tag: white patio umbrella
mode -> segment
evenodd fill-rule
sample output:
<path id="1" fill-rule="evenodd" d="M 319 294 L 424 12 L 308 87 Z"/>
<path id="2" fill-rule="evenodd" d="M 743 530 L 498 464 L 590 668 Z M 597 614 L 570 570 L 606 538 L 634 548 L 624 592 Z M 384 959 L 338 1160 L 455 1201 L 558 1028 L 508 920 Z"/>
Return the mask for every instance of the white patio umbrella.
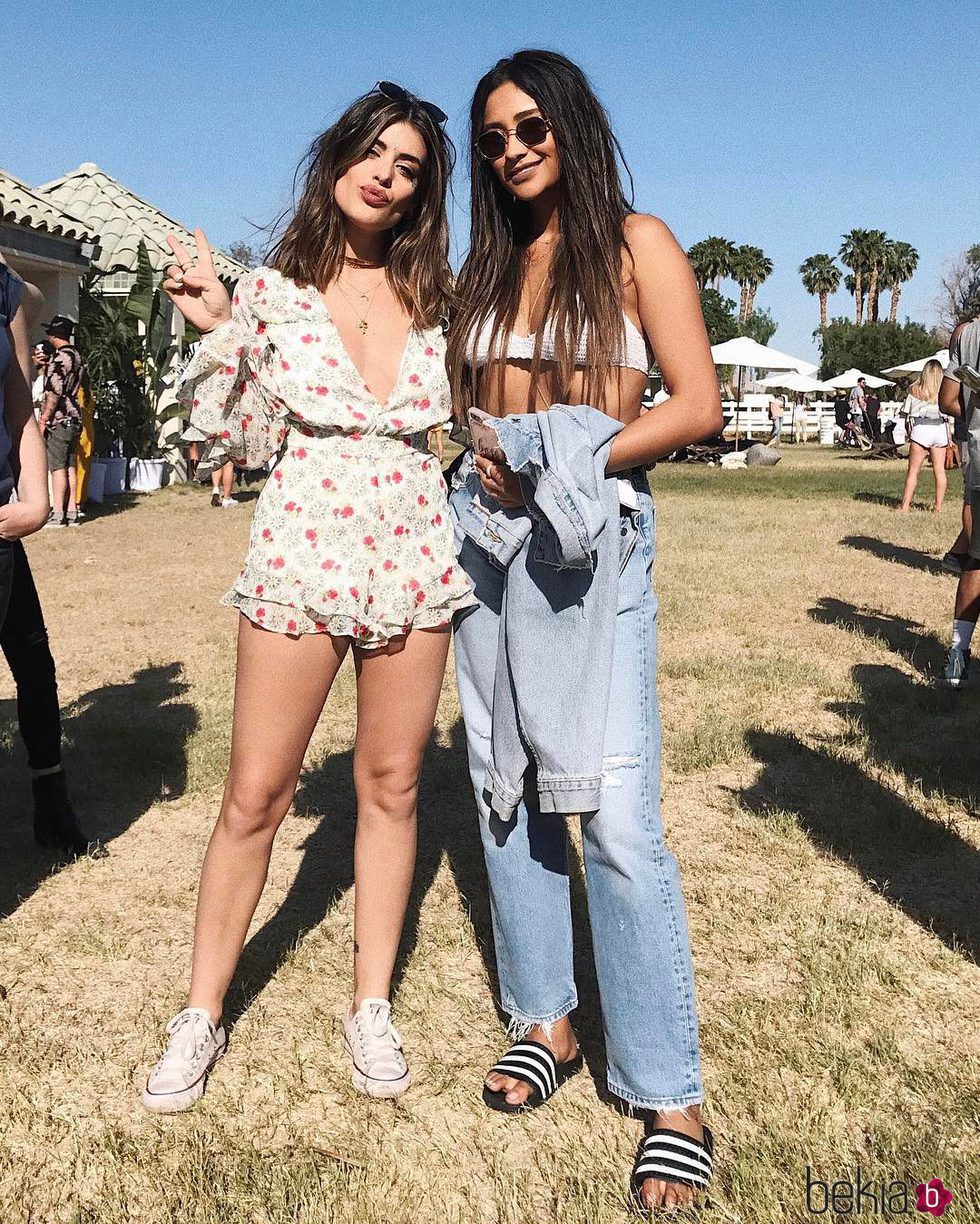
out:
<path id="1" fill-rule="evenodd" d="M 851 368 L 841 374 L 827 380 L 822 384 L 826 388 L 841 388 L 845 389 L 855 387 L 860 379 L 864 379 L 869 387 L 878 388 L 892 384 L 894 380 L 866 374 L 857 368 Z"/>
<path id="2" fill-rule="evenodd" d="M 880 371 L 885 376 L 892 379 L 908 377 L 921 373 L 927 363 L 932 360 L 938 360 L 944 369 L 949 364 L 949 349 L 941 349 L 931 356 Z"/>
<path id="3" fill-rule="evenodd" d="M 770 388 L 775 388 L 807 393 L 825 390 L 825 385 L 809 375 L 799 373 L 795 371 L 781 373 L 776 373 L 758 381 L 758 385 Z"/>
<path id="4" fill-rule="evenodd" d="M 713 361 L 716 366 L 731 366 L 739 368 L 736 395 L 736 424 L 735 445 L 738 450 L 741 397 L 745 368 L 794 371 L 812 373 L 817 367 L 798 358 L 761 344 L 748 336 L 741 336 L 711 347 Z"/>

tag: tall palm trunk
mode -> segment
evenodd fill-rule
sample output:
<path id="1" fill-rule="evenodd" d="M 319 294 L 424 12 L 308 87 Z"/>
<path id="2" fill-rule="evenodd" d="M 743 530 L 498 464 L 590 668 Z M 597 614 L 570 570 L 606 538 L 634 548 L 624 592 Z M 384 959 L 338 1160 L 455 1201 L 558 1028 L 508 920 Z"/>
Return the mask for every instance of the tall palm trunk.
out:
<path id="1" fill-rule="evenodd" d="M 899 300 L 901 292 L 901 287 L 897 284 L 892 287 L 891 294 L 891 300 L 889 317 L 889 321 L 893 323 L 897 322 L 897 315 Z"/>
<path id="2" fill-rule="evenodd" d="M 858 325 L 862 324 L 863 319 L 864 295 L 862 276 L 860 271 L 855 271 L 855 299 L 856 321 Z"/>
<path id="3" fill-rule="evenodd" d="M 871 270 L 868 294 L 868 318 L 870 322 L 878 322 L 878 287 L 879 271 L 877 265 L 874 265 Z"/>
<path id="4" fill-rule="evenodd" d="M 820 319 L 820 330 L 826 329 L 827 325 L 828 293 L 822 291 L 819 295 Z"/>
<path id="5" fill-rule="evenodd" d="M 739 313 L 739 319 L 740 323 L 744 323 L 749 312 L 748 308 L 749 290 L 747 282 L 741 283 L 741 289 Z"/>
<path id="6" fill-rule="evenodd" d="M 754 311 L 754 302 L 758 286 L 754 285 L 750 285 L 748 291 L 746 318 L 752 315 Z"/>

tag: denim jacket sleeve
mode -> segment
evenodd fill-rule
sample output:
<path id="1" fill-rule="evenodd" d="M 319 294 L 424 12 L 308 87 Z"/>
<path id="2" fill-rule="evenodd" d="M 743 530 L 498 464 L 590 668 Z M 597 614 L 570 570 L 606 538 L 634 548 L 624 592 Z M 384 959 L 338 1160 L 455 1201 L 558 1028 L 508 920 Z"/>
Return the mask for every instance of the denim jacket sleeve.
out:
<path id="1" fill-rule="evenodd" d="M 547 413 L 524 414 L 503 418 L 495 425 L 507 463 L 520 476 L 530 514 L 538 521 L 538 559 L 557 568 L 595 569 L 595 549 L 608 520 L 604 496 L 605 470 L 612 438 L 623 428 L 622 423 L 589 406 L 554 405 Z"/>

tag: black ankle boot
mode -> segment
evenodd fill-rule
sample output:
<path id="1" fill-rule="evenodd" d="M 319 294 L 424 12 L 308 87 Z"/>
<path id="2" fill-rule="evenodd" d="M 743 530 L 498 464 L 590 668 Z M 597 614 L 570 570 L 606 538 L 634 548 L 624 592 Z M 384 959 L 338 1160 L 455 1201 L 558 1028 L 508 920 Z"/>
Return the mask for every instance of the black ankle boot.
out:
<path id="1" fill-rule="evenodd" d="M 35 777 L 32 783 L 35 804 L 34 825 L 34 838 L 40 846 L 57 849 L 77 857 L 99 851 L 101 847 L 97 841 L 91 838 L 81 829 L 67 794 L 64 771 Z"/>

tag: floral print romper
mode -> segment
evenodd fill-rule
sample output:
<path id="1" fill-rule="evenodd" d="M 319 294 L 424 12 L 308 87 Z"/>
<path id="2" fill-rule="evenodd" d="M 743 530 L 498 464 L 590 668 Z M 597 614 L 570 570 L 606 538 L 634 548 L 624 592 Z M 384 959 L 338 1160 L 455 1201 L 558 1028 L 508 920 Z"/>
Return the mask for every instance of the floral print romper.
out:
<path id="1" fill-rule="evenodd" d="M 438 461 L 428 450 L 427 430 L 450 420 L 450 402 L 442 329 L 410 330 L 394 386 L 384 405 L 365 386 L 315 286 L 303 287 L 276 271 L 262 266 L 240 279 L 233 301 L 232 318 L 205 336 L 184 374 L 177 398 L 190 409 L 191 424 L 238 464 L 256 468 L 282 452 L 257 502 L 245 564 L 223 601 L 266 629 L 292 635 L 317 632 L 349 637 L 365 649 L 377 648 L 413 629 L 449 625 L 456 610 L 475 604 L 470 583 L 456 561 L 445 486 Z"/>

